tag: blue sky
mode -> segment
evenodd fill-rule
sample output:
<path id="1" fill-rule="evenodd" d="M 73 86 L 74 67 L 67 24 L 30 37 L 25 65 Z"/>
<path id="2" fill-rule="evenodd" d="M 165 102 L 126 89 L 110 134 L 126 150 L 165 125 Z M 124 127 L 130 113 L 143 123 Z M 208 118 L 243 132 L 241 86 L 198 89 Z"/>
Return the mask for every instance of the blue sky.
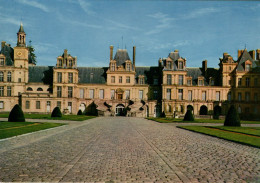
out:
<path id="1" fill-rule="evenodd" d="M 201 61 L 207 59 L 209 67 L 218 67 L 219 59 L 225 51 L 232 55 L 237 60 L 237 49 L 245 49 L 245 43 L 248 50 L 260 48 L 260 2 L 254 1 L 172 1 L 143 0 L 145 1 L 131 0 L 126 1 L 112 0 L 108 1 L 72 0 L 0 0 L 0 40 L 9 43 L 14 47 L 16 44 L 16 34 L 19 28 L 20 22 L 22 20 L 27 37 L 27 44 L 30 39 L 37 55 L 37 65 L 56 65 L 56 57 L 62 54 L 64 49 L 67 49 L 70 54 L 78 57 L 78 66 L 91 66 L 95 67 L 104 66 L 108 66 L 109 60 L 109 46 L 114 44 L 114 54 L 117 48 L 127 48 L 131 59 L 132 59 L 132 47 L 136 45 L 136 66 L 157 66 L 159 57 L 167 57 L 170 52 L 178 49 L 182 57 L 187 58 L 187 67 L 201 67 Z"/>

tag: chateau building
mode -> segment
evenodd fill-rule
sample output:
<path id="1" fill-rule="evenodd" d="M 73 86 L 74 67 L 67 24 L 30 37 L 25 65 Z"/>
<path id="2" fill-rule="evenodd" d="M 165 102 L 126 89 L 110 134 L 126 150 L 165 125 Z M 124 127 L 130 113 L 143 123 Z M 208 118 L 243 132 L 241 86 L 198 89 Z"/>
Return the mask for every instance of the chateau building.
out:
<path id="1" fill-rule="evenodd" d="M 5 42 L 2 41 L 0 55 L 0 112 L 9 112 L 15 104 L 19 103 L 25 113 L 51 113 L 56 106 L 60 107 L 61 111 L 65 113 L 77 114 L 78 110 L 84 111 L 88 106 L 94 102 L 97 106 L 99 114 L 108 116 L 121 115 L 144 117 L 149 116 L 160 116 L 163 111 L 166 116 L 176 116 L 184 115 L 187 109 L 191 109 L 195 115 L 203 115 L 212 114 L 214 110 L 219 110 L 222 114 L 226 113 L 230 105 L 234 104 L 241 115 L 247 115 L 259 117 L 260 107 L 260 51 L 259 49 L 248 52 L 246 49 L 242 50 L 238 50 L 238 59 L 236 62 L 229 54 L 224 53 L 219 63 L 219 68 L 207 68 L 207 60 L 202 61 L 202 67 L 198 68 L 191 68 L 187 67 L 187 60 L 180 56 L 179 50 L 169 53 L 168 57 L 159 59 L 158 66 L 144 67 L 136 67 L 135 61 L 136 46 L 133 47 L 133 54 L 131 59 L 126 49 L 119 49 L 113 54 L 114 48 L 110 45 L 110 60 L 107 67 L 77 67 L 77 57 L 71 56 L 65 48 L 62 55 L 57 57 L 56 66 L 37 66 L 32 58 L 29 50 L 26 44 L 26 35 L 22 23 L 17 34 L 17 45 L 13 48 Z"/>

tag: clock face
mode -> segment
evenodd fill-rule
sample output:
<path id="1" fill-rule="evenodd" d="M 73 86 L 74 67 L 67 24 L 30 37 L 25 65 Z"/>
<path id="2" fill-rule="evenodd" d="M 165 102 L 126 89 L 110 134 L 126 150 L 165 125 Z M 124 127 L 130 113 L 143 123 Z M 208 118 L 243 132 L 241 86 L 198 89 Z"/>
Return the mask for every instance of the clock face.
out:
<path id="1" fill-rule="evenodd" d="M 17 56 L 20 56 L 18 57 L 22 56 L 22 52 L 17 52 Z"/>

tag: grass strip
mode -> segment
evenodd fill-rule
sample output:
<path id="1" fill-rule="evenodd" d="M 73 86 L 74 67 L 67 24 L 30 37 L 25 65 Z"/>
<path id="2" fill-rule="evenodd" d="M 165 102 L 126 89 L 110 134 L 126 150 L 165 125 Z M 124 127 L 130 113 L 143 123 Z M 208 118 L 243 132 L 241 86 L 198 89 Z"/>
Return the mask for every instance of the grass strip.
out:
<path id="1" fill-rule="evenodd" d="M 238 143 L 255 147 L 260 148 L 260 138 L 257 136 L 248 135 L 246 134 L 248 130 L 248 129 L 246 131 L 246 128 L 250 128 L 252 127 L 243 127 L 243 129 L 239 129 L 239 131 L 244 131 L 245 134 L 241 133 L 233 133 L 232 131 L 224 130 L 222 130 L 226 128 L 225 127 L 221 130 L 218 130 L 203 126 L 178 126 L 178 128 L 186 129 L 187 130 L 204 134 L 215 137 L 227 140 Z M 242 127 L 238 127 L 236 128 L 240 128 Z"/>
<path id="2" fill-rule="evenodd" d="M 22 122 L 0 122 L 0 139 L 2 139 L 15 136 L 24 134 L 29 133 L 46 129 L 51 128 L 57 127 L 65 124 L 53 123 L 40 123 Z"/>
<path id="3" fill-rule="evenodd" d="M 252 135 L 260 137 L 260 127 L 237 127 L 221 126 L 218 126 L 214 127 L 209 127 L 207 128 L 217 129 L 233 132 L 241 133 L 243 134 Z"/>

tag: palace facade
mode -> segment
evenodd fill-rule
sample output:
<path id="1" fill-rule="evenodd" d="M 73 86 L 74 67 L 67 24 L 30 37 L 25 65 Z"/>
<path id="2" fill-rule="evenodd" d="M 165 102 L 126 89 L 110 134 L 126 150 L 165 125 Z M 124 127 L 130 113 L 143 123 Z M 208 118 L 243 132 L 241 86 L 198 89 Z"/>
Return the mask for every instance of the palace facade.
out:
<path id="1" fill-rule="evenodd" d="M 219 68 L 207 68 L 207 60 L 202 61 L 202 67 L 194 68 L 187 67 L 187 60 L 180 56 L 179 50 L 169 53 L 168 57 L 159 59 L 158 66 L 144 67 L 139 67 L 135 65 L 136 62 L 135 57 L 136 47 L 133 47 L 132 61 L 126 49 L 118 49 L 114 55 L 114 47 L 110 45 L 110 60 L 107 67 L 77 67 L 77 57 L 71 56 L 65 48 L 62 55 L 57 57 L 56 66 L 37 66 L 31 56 L 26 43 L 26 34 L 22 25 L 17 34 L 17 45 L 13 48 L 5 42 L 2 42 L 0 56 L 0 112 L 9 112 L 15 104 L 20 104 L 24 112 L 29 113 L 51 113 L 53 109 L 57 106 L 65 113 L 77 114 L 78 110 L 84 111 L 87 106 L 94 102 L 97 106 L 100 115 L 110 116 L 121 115 L 123 110 L 127 108 L 127 116 L 136 116 L 141 117 L 152 116 L 160 116 L 163 111 L 166 116 L 177 116 L 184 115 L 187 109 L 191 109 L 195 115 L 204 115 L 211 114 L 215 110 L 221 110 L 221 114 L 226 114 L 229 106 L 233 103 L 241 115 L 246 115 L 259 117 L 260 107 L 260 49 L 249 51 L 245 50 L 238 50 L 238 60 L 235 61 L 228 53 L 224 53 L 222 58 L 219 59 Z"/>

